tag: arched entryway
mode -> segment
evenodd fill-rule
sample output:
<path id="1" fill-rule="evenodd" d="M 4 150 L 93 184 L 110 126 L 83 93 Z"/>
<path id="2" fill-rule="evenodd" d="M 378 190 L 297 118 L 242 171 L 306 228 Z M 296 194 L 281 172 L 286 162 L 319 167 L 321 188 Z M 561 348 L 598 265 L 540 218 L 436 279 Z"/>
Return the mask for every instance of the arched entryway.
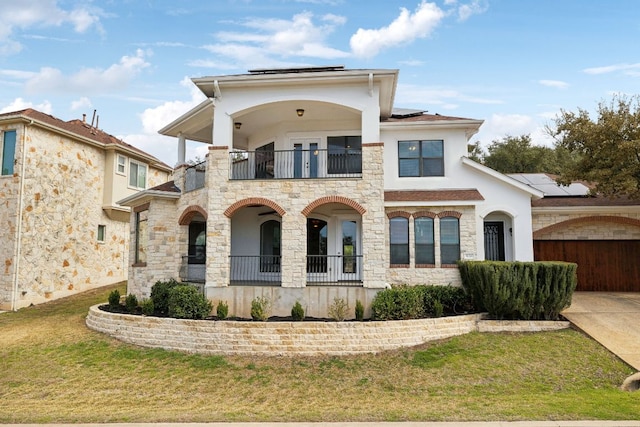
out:
<path id="1" fill-rule="evenodd" d="M 513 221 L 511 216 L 504 212 L 500 211 L 494 211 L 485 216 L 483 223 L 484 247 L 484 260 L 503 261 L 509 261 L 514 259 L 512 239 L 513 233 Z"/>
<path id="2" fill-rule="evenodd" d="M 202 283 L 205 281 L 207 253 L 206 255 L 207 214 L 205 210 L 198 206 L 190 206 L 184 211 L 179 220 L 179 224 L 188 228 L 187 235 L 187 254 L 182 256 L 182 262 L 180 272 L 180 276 L 181 280 L 189 282 Z"/>

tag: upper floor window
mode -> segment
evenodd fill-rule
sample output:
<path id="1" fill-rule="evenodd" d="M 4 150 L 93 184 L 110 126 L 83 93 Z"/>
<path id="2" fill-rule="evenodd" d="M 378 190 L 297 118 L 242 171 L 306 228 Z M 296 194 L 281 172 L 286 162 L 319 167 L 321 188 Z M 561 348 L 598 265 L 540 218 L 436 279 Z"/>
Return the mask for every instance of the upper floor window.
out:
<path id="1" fill-rule="evenodd" d="M 398 141 L 399 177 L 415 177 L 444 176 L 444 159 L 443 140 L 415 140 L 411 141 Z"/>
<path id="2" fill-rule="evenodd" d="M 444 217 L 440 219 L 440 242 L 441 264 L 455 264 L 460 258 L 460 244 L 459 219 L 455 217 Z"/>
<path id="3" fill-rule="evenodd" d="M 414 219 L 415 247 L 415 260 L 416 264 L 435 264 L 434 224 L 433 218 L 427 217 L 419 217 Z"/>
<path id="4" fill-rule="evenodd" d="M 122 155 L 118 154 L 117 157 L 116 172 L 119 174 L 125 175 L 126 173 L 126 157 Z"/>
<path id="5" fill-rule="evenodd" d="M 147 166 L 143 164 L 137 162 L 133 160 L 130 160 L 129 165 L 129 186 L 134 188 L 141 189 L 146 189 Z"/>
<path id="6" fill-rule="evenodd" d="M 409 265 L 409 219 L 402 217 L 394 217 L 389 220 L 390 232 L 390 263 L 397 265 Z"/>
<path id="7" fill-rule="evenodd" d="M 13 175 L 14 171 L 14 166 L 16 143 L 16 131 L 14 130 L 2 132 L 2 139 L 0 149 L 0 155 L 1 175 Z"/>

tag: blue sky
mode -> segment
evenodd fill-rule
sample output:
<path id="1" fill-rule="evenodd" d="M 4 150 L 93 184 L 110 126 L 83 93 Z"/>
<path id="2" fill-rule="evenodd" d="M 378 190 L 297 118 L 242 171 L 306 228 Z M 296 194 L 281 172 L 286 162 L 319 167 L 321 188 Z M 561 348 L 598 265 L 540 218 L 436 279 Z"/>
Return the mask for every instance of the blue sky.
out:
<path id="1" fill-rule="evenodd" d="M 250 69 L 316 65 L 343 65 L 347 68 L 391 68 L 400 70 L 395 107 L 424 109 L 430 112 L 485 120 L 480 132 L 471 141 L 479 140 L 484 146 L 507 135 L 530 134 L 537 144 L 551 144 L 543 129 L 561 109 L 595 111 L 599 102 L 609 102 L 614 94 L 636 95 L 640 86 L 640 2 L 633 0 L 411 0 L 389 1 L 307 0 L 109 0 L 99 1 L 36 0 L 0 1 L 0 113 L 31 107 L 65 120 L 98 114 L 100 128 L 159 157 L 172 166 L 177 158 L 177 141 L 158 135 L 156 131 L 204 99 L 188 79 L 201 76 L 243 73 Z M 191 143 L 188 148 L 190 157 L 203 153 L 201 144 Z"/>

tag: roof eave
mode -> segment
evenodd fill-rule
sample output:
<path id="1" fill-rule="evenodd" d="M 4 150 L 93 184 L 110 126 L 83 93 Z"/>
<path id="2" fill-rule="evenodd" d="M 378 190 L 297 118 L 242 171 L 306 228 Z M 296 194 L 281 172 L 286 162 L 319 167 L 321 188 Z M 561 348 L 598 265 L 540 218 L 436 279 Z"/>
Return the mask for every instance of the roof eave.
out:
<path id="1" fill-rule="evenodd" d="M 174 192 L 170 192 L 154 190 L 144 190 L 134 194 L 123 199 L 118 201 L 117 204 L 123 206 L 132 207 L 137 206 L 148 200 L 156 198 L 163 199 L 172 199 L 176 200 L 181 197 L 181 193 Z"/>

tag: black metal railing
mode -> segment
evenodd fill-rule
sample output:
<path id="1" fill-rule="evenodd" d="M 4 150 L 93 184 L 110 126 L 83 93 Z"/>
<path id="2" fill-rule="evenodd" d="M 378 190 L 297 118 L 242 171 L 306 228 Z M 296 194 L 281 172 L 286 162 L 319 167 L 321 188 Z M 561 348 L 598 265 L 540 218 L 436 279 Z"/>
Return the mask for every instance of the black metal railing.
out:
<path id="1" fill-rule="evenodd" d="M 258 255 L 256 256 L 230 256 L 230 282 L 234 285 L 240 285 L 245 284 L 250 285 L 254 284 L 273 285 L 281 285 L 281 256 L 277 255 Z"/>
<path id="2" fill-rule="evenodd" d="M 182 260 L 180 268 L 179 275 L 180 280 L 185 282 L 204 283 L 206 275 L 206 267 L 205 263 L 200 262 L 195 255 L 191 256 L 182 256 Z"/>
<path id="3" fill-rule="evenodd" d="M 207 162 L 206 161 L 190 166 L 186 168 L 185 173 L 184 180 L 185 178 L 184 188 L 185 192 L 193 191 L 197 189 L 203 188 L 205 186 L 206 168 Z"/>
<path id="4" fill-rule="evenodd" d="M 362 255 L 307 255 L 307 284 L 312 285 L 330 284 L 333 285 L 362 283 Z"/>
<path id="5" fill-rule="evenodd" d="M 362 151 L 350 149 L 339 150 L 335 149 L 316 149 L 310 150 L 294 149 L 296 150 L 258 151 L 234 151 L 230 153 L 230 179 L 235 180 L 270 179 L 307 179 L 353 177 L 362 177 Z"/>

